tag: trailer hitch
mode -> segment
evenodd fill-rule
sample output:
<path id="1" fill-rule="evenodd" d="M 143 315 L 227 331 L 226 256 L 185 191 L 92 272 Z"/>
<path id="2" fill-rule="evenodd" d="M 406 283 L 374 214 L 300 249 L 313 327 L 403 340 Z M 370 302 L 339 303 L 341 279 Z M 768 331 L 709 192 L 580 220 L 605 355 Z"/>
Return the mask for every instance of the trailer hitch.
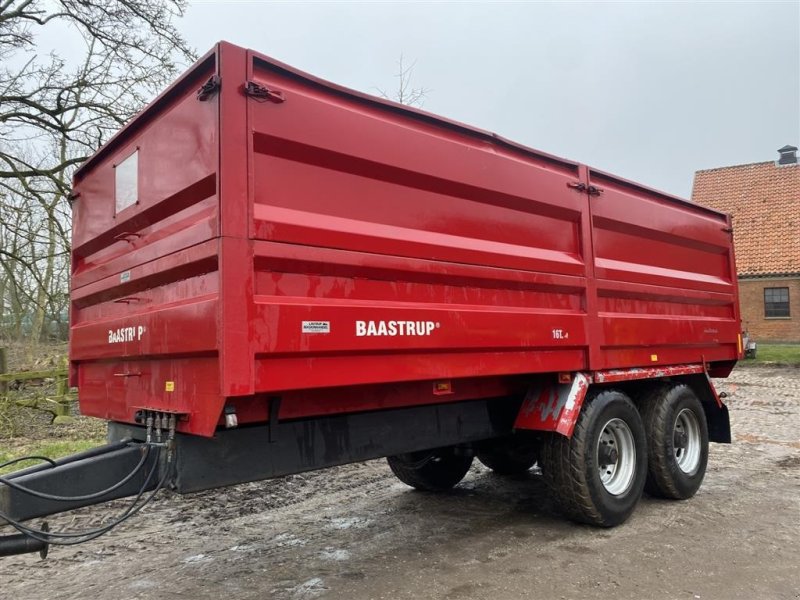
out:
<path id="1" fill-rule="evenodd" d="M 25 534 L 10 534 L 12 535 L 0 536 L 0 557 L 10 556 L 29 553 L 39 552 L 40 558 L 46 558 L 49 550 L 49 543 L 41 540 L 35 539 Z M 40 531 L 49 532 L 49 527 L 46 521 L 41 526 Z"/>
<path id="2" fill-rule="evenodd" d="M 147 426 L 146 441 L 136 441 L 129 438 L 57 460 L 41 457 L 27 457 L 42 461 L 39 465 L 0 477 L 0 526 L 10 525 L 20 533 L 0 537 L 0 557 L 37 551 L 45 558 L 49 545 L 73 545 L 96 539 L 130 518 L 151 502 L 158 492 L 171 482 L 173 475 L 173 450 L 175 439 L 176 416 L 148 411 L 146 416 Z M 39 529 L 24 523 L 28 520 L 132 496 L 134 497 L 126 509 L 95 528 L 67 531 L 51 531 L 45 522 Z M 19 462 L 25 459 L 14 459 L 0 467 Z M 166 438 L 162 443 L 162 428 L 165 428 Z M 155 437 L 151 432 L 155 425 Z"/>

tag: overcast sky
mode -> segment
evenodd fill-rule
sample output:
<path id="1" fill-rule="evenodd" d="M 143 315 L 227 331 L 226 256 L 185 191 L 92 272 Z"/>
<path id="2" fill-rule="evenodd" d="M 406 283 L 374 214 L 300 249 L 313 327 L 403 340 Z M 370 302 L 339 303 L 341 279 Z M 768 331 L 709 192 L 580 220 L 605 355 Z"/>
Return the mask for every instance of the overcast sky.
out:
<path id="1" fill-rule="evenodd" d="M 366 92 L 397 87 L 392 77 L 399 54 L 416 63 L 413 85 L 429 88 L 424 109 L 495 132 L 538 149 L 572 159 L 686 198 L 690 195 L 694 170 L 774 159 L 783 144 L 800 145 L 800 2 L 654 3 L 298 3 L 194 1 L 178 27 L 201 54 L 221 38 L 257 50 L 323 78 Z"/>

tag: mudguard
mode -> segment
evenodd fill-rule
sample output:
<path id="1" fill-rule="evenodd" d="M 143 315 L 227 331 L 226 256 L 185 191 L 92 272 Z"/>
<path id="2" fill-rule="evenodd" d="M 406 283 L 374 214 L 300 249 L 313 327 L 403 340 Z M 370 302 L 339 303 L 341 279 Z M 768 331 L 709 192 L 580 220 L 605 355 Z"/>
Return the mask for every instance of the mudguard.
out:
<path id="1" fill-rule="evenodd" d="M 554 431 L 567 437 L 571 437 L 591 380 L 586 374 L 578 372 L 574 374 L 568 383 L 547 383 L 543 382 L 530 388 L 521 407 L 514 424 L 514 429 L 541 431 Z"/>

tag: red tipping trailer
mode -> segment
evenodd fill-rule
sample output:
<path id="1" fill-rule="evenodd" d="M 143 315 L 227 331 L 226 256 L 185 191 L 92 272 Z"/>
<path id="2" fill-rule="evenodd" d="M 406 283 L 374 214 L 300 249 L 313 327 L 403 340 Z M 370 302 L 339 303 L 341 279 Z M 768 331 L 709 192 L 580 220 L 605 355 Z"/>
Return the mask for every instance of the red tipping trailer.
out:
<path id="1" fill-rule="evenodd" d="M 707 375 L 727 375 L 742 351 L 730 217 L 594 169 L 534 150 L 481 130 L 328 83 L 257 53 L 222 41 L 82 166 L 74 181 L 70 356 L 72 384 L 78 386 L 82 413 L 112 421 L 112 437 L 144 440 L 144 427 L 175 422 L 175 489 L 188 491 L 389 454 L 391 468 L 407 483 L 425 489 L 446 489 L 461 480 L 474 455 L 499 472 L 528 469 L 536 459 L 570 517 L 602 525 L 613 525 L 628 517 L 647 480 L 651 492 L 670 497 L 689 497 L 703 479 L 708 441 L 730 441 L 727 414 Z M 570 480 L 570 460 L 578 460 L 585 477 Z"/>

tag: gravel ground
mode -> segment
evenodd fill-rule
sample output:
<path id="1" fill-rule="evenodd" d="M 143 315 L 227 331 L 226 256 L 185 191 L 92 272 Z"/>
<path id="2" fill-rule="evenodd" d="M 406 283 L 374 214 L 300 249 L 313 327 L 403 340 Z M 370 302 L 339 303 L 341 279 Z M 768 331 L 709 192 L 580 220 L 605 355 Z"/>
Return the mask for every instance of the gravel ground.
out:
<path id="1" fill-rule="evenodd" d="M 20 600 L 70 598 L 314 599 L 318 598 L 453 599 L 570 598 L 725 599 L 800 599 L 800 368 L 738 368 L 729 379 L 715 382 L 728 395 L 735 444 L 712 445 L 706 481 L 696 497 L 681 503 L 644 498 L 629 523 L 609 531 L 571 524 L 558 516 L 537 473 L 514 479 L 496 477 L 478 464 L 452 493 L 438 496 L 414 492 L 394 479 L 383 461 L 372 461 L 324 471 L 187 496 L 164 494 L 138 517 L 99 540 L 74 548 L 55 548 L 45 562 L 32 555 L 0 559 L 0 597 Z M 112 511 L 93 509 L 51 519 L 54 526 L 95 524 Z"/>

